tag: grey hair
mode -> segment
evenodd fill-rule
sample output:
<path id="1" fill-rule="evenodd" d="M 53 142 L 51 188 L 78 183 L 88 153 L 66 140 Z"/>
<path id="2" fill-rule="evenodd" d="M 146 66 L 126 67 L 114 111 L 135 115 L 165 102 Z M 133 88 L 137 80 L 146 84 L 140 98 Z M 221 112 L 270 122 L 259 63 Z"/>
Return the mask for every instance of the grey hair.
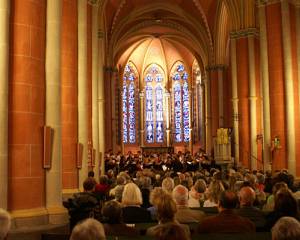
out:
<path id="1" fill-rule="evenodd" d="M 272 233 L 272 239 L 275 240 L 296 240 L 300 239 L 300 224 L 295 218 L 291 217 L 283 217 L 279 219 L 273 227 L 271 231 Z"/>
<path id="2" fill-rule="evenodd" d="M 1 208 L 0 209 L 0 240 L 5 239 L 5 238 L 7 235 L 10 229 L 11 225 L 11 218 L 9 213 L 5 210 Z"/>
<path id="3" fill-rule="evenodd" d="M 105 234 L 105 232 L 102 224 L 98 221 L 94 219 L 90 218 L 87 219 L 77 224 L 74 228 L 70 237 L 70 240 L 104 240 L 106 239 Z"/>
<path id="4" fill-rule="evenodd" d="M 177 185 L 173 190 L 172 195 L 175 201 L 178 205 L 187 205 L 188 201 L 188 190 L 185 186 L 181 185 Z"/>

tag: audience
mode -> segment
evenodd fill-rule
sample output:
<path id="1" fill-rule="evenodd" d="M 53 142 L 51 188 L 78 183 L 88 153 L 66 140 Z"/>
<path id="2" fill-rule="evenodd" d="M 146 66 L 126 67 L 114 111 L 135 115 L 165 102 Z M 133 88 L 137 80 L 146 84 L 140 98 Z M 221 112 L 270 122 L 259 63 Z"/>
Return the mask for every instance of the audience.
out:
<path id="1" fill-rule="evenodd" d="M 0 209 L 0 240 L 4 240 L 7 239 L 7 236 L 11 226 L 11 218 L 9 213 L 5 210 L 1 208 Z"/>
<path id="2" fill-rule="evenodd" d="M 148 228 L 146 234 L 150 236 L 156 236 L 161 229 L 161 228 L 165 226 L 165 224 L 175 224 L 179 226 L 189 237 L 190 233 L 189 228 L 187 225 L 179 224 L 179 222 L 175 219 L 175 215 L 177 210 L 177 207 L 175 202 L 171 195 L 167 193 L 163 193 L 159 201 L 155 203 L 157 204 L 155 206 L 157 209 L 157 213 L 158 225 Z"/>
<path id="3" fill-rule="evenodd" d="M 245 217 L 249 219 L 255 224 L 257 232 L 258 230 L 260 231 L 264 230 L 264 229 L 266 222 L 264 213 L 260 209 L 253 206 L 253 204 L 255 200 L 256 195 L 254 191 L 251 187 L 242 187 L 239 193 L 239 202 L 240 208 L 236 210 L 236 213 L 240 216 Z"/>
<path id="4" fill-rule="evenodd" d="M 123 213 L 123 218 L 125 223 L 149 222 L 151 221 L 151 217 L 150 212 L 146 210 L 148 209 L 141 208 L 142 202 L 143 204 L 141 191 L 135 183 L 129 183 L 125 185 L 122 197 Z"/>
<path id="5" fill-rule="evenodd" d="M 188 205 L 189 207 L 194 208 L 202 207 L 204 203 L 205 198 L 204 194 L 206 190 L 206 182 L 202 179 L 198 179 L 195 183 L 194 185 L 189 192 Z"/>
<path id="6" fill-rule="evenodd" d="M 272 240 L 299 240 L 300 238 L 300 223 L 295 218 L 289 217 L 283 217 L 279 219 L 273 227 L 271 233 L 272 231 Z"/>
<path id="7" fill-rule="evenodd" d="M 298 205 L 297 201 L 292 194 L 290 190 L 283 188 L 276 193 L 275 197 L 275 201 L 274 210 L 270 213 L 267 215 L 266 220 L 267 221 L 266 225 L 267 229 L 271 229 L 276 222 L 276 221 L 282 217 L 287 216 L 297 218 L 299 221 L 299 216 Z"/>
<path id="8" fill-rule="evenodd" d="M 238 198 L 235 192 L 227 190 L 220 193 L 218 205 L 219 214 L 215 216 L 208 217 L 201 222 L 198 228 L 198 233 L 238 233 L 255 232 L 255 225 L 249 219 L 241 217 L 234 213 L 233 211 L 236 207 L 238 202 Z"/>
<path id="9" fill-rule="evenodd" d="M 188 223 L 199 222 L 203 219 L 205 215 L 202 211 L 198 210 L 193 210 L 188 207 L 188 189 L 182 185 L 177 185 L 173 190 L 172 194 L 177 206 L 177 212 L 175 218 L 178 222 L 183 223 Z"/>
<path id="10" fill-rule="evenodd" d="M 104 240 L 106 239 L 104 229 L 102 224 L 98 221 L 94 219 L 90 218 L 87 219 L 77 224 L 74 228 L 71 234 L 70 239 L 71 240 Z"/>
<path id="11" fill-rule="evenodd" d="M 108 236 L 131 236 L 131 237 L 140 235 L 139 234 L 139 232 L 135 228 L 129 227 L 125 224 L 123 222 L 122 211 L 122 207 L 120 203 L 116 201 L 112 200 L 105 203 L 102 209 L 102 215 L 104 223 L 105 234 Z"/>
<path id="12" fill-rule="evenodd" d="M 72 203 L 77 206 L 85 206 L 78 208 L 80 213 L 86 217 L 94 217 L 104 223 L 106 235 L 117 236 L 136 236 L 142 233 L 135 228 L 128 227 L 125 223 L 150 223 L 158 220 L 158 225 L 148 229 L 147 234 L 158 239 L 189 239 L 190 226 L 192 233 L 196 225 L 198 233 L 244 233 L 258 231 L 268 231 L 273 227 L 273 233 L 279 235 L 275 240 L 282 238 L 274 225 L 278 219 L 287 216 L 299 219 L 297 202 L 293 196 L 298 196 L 290 191 L 299 192 L 300 185 L 294 182 L 294 177 L 285 170 L 277 171 L 272 176 L 272 173 L 240 168 L 236 169 L 218 170 L 217 164 L 213 167 L 208 165 L 202 169 L 200 164 L 194 169 L 186 168 L 186 159 L 197 164 L 191 154 L 148 155 L 137 157 L 131 153 L 126 156 L 120 155 L 117 161 L 114 155 L 107 154 L 108 163 L 112 163 L 109 159 L 114 158 L 114 162 L 119 161 L 117 166 L 112 165 L 107 168 L 107 175 L 101 176 L 100 183 L 95 186 L 96 182 L 93 177 L 93 172 L 89 172 L 89 178 L 84 182 L 84 193 L 75 194 Z M 129 166 L 130 171 L 126 170 L 127 160 L 135 162 Z M 95 208 L 102 209 L 97 217 L 94 213 Z M 74 224 L 83 218 L 77 218 L 70 222 Z M 141 166 L 142 157 L 148 163 Z M 174 165 L 178 164 L 178 171 L 175 171 Z M 160 169 L 160 160 L 165 167 Z M 69 215 L 75 214 L 72 208 Z M 272 194 L 268 192 L 273 189 Z M 87 213 L 83 214 L 87 208 Z M 282 225 L 279 229 L 283 229 Z"/>

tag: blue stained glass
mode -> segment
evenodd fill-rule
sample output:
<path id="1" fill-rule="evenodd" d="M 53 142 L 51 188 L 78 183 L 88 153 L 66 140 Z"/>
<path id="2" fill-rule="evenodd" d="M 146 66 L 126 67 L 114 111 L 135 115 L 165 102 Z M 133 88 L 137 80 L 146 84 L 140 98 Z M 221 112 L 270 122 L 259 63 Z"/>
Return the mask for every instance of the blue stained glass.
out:
<path id="1" fill-rule="evenodd" d="M 145 80 L 147 81 L 145 82 L 152 82 L 153 80 L 152 76 L 149 74 L 147 75 Z"/>
<path id="2" fill-rule="evenodd" d="M 179 73 L 177 73 L 173 76 L 173 80 L 180 80 L 181 78 Z"/>
<path id="3" fill-rule="evenodd" d="M 122 103 L 123 126 L 123 142 L 126 143 L 135 143 L 136 141 L 136 131 L 135 110 L 136 112 L 135 103 L 135 85 L 134 80 L 136 79 L 136 75 L 134 71 L 132 66 L 129 64 L 127 64 L 124 69 L 123 82 Z"/>
<path id="4" fill-rule="evenodd" d="M 126 143 L 128 142 L 128 137 L 127 139 L 128 134 L 127 129 L 127 89 L 126 82 L 124 82 L 123 85 L 123 90 L 122 99 L 123 105 L 122 103 L 123 113 L 123 142 Z"/>
<path id="5" fill-rule="evenodd" d="M 146 122 L 146 141 L 149 143 L 153 143 L 154 141 L 154 139 L 153 134 L 154 136 L 153 122 Z"/>
<path id="6" fill-rule="evenodd" d="M 156 79 L 156 82 L 162 82 L 163 78 L 161 74 L 157 74 L 156 77 L 155 81 Z"/>
<path id="7" fill-rule="evenodd" d="M 188 73 L 186 72 L 184 72 L 182 76 L 182 79 L 186 81 L 187 79 L 188 81 Z"/>
<path id="8" fill-rule="evenodd" d="M 174 119 L 175 129 L 175 140 L 176 142 L 180 142 L 182 141 L 181 134 L 182 130 L 181 129 L 181 92 L 181 87 L 179 83 L 180 82 L 176 82 L 174 86 L 174 111 L 175 115 Z"/>
<path id="9" fill-rule="evenodd" d="M 189 130 L 190 129 L 189 122 L 189 93 L 188 86 L 187 82 L 184 82 L 183 87 L 183 118 L 184 136 L 184 142 L 186 142 L 190 141 L 190 137 Z"/>
<path id="10" fill-rule="evenodd" d="M 159 143 L 163 142 L 164 138 L 163 123 L 163 90 L 161 86 L 159 84 L 156 88 L 156 125 L 156 142 L 160 142 Z"/>
<path id="11" fill-rule="evenodd" d="M 128 98 L 129 108 L 129 141 L 130 143 L 134 143 L 135 142 L 136 134 L 135 117 L 135 94 L 134 96 L 135 87 L 134 83 L 131 82 L 129 86 L 129 94 Z"/>
<path id="12" fill-rule="evenodd" d="M 184 68 L 183 64 L 179 64 L 177 68 L 177 71 L 180 72 L 184 71 L 185 68 Z"/>

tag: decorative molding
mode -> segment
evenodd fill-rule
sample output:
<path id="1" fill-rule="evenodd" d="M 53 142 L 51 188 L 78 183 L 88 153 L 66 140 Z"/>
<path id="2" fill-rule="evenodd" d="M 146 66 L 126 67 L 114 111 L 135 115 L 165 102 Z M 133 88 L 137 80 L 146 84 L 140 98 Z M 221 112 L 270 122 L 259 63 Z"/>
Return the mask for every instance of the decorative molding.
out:
<path id="1" fill-rule="evenodd" d="M 259 36 L 259 32 L 258 29 L 254 28 L 249 28 L 247 29 L 243 29 L 238 31 L 232 32 L 230 33 L 230 37 L 231 39 L 235 39 L 251 36 Z"/>
<path id="2" fill-rule="evenodd" d="M 260 7 L 267 5 L 275 4 L 280 2 L 287 1 L 291 4 L 295 5 L 296 7 L 300 7 L 300 0 L 257 0 L 257 6 Z"/>

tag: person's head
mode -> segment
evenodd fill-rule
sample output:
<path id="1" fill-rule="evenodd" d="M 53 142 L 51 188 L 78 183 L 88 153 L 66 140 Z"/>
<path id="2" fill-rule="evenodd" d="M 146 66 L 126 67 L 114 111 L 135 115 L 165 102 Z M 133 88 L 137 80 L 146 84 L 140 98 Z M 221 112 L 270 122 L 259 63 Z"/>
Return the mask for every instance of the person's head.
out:
<path id="1" fill-rule="evenodd" d="M 225 190 L 225 189 L 221 181 L 213 181 L 209 184 L 208 191 L 208 196 L 209 200 L 213 202 L 218 203 L 219 194 Z"/>
<path id="2" fill-rule="evenodd" d="M 195 183 L 193 187 L 196 192 L 200 193 L 204 193 L 206 190 L 206 182 L 202 179 L 198 179 Z"/>
<path id="3" fill-rule="evenodd" d="M 251 187 L 242 187 L 239 193 L 239 201 L 241 206 L 253 206 L 254 200 L 255 202 L 256 195 L 254 191 Z"/>
<path id="4" fill-rule="evenodd" d="M 102 184 L 108 184 L 108 179 L 107 175 L 102 175 L 101 177 L 100 175 L 99 183 Z"/>
<path id="5" fill-rule="evenodd" d="M 159 199 L 157 200 L 156 204 L 157 212 L 157 216 L 158 220 L 162 223 L 170 222 L 174 221 L 175 214 L 177 211 L 177 207 L 175 202 L 171 195 L 166 193 L 166 194 L 161 195 Z"/>
<path id="6" fill-rule="evenodd" d="M 260 173 L 257 173 L 256 175 L 257 179 L 257 183 L 260 184 L 264 184 L 265 182 L 265 178 L 264 174 Z"/>
<path id="7" fill-rule="evenodd" d="M 115 190 L 115 200 L 119 202 L 121 202 L 122 198 L 122 196 L 124 189 L 124 185 L 117 185 L 114 190 Z"/>
<path id="8" fill-rule="evenodd" d="M 181 185 L 177 185 L 173 190 L 172 194 L 175 201 L 177 205 L 187 205 L 188 203 L 188 190 L 185 186 Z"/>
<path id="9" fill-rule="evenodd" d="M 297 201 L 292 194 L 290 190 L 286 189 L 281 189 L 276 193 L 275 197 L 274 201 L 275 199 L 274 211 L 275 211 L 279 212 L 288 216 L 296 216 L 298 212 L 298 206 Z"/>
<path id="10" fill-rule="evenodd" d="M 168 239 L 177 240 L 188 240 L 189 238 L 188 234 L 187 233 L 184 228 L 180 225 L 175 223 L 167 223 L 165 224 L 159 225 L 156 229 L 154 236 L 156 240 L 170 240 Z"/>
<path id="11" fill-rule="evenodd" d="M 283 217 L 279 219 L 273 227 L 271 231 L 272 235 L 272 240 L 299 240 L 300 238 L 300 225 L 299 221 L 292 217 Z"/>
<path id="12" fill-rule="evenodd" d="M 219 197 L 219 201 L 218 206 L 219 204 L 219 210 L 222 211 L 228 209 L 235 209 L 237 205 L 238 201 L 238 198 L 235 192 L 230 190 L 228 190 L 220 193 Z"/>
<path id="13" fill-rule="evenodd" d="M 106 239 L 104 229 L 102 224 L 98 221 L 94 219 L 90 218 L 88 218 L 81 222 L 76 225 L 73 230 L 70 237 L 70 240 L 104 240 Z"/>
<path id="14" fill-rule="evenodd" d="M 133 205 L 142 205 L 143 201 L 142 200 L 142 195 L 140 190 L 136 184 L 134 183 L 129 183 L 125 185 L 122 196 L 122 203 L 124 206 Z"/>
<path id="15" fill-rule="evenodd" d="M 88 177 L 94 177 L 94 172 L 93 171 L 89 171 L 88 173 Z"/>
<path id="16" fill-rule="evenodd" d="M 105 222 L 112 224 L 117 224 L 122 222 L 122 207 L 120 203 L 116 201 L 112 200 L 105 203 L 102 209 L 102 214 L 104 218 Z"/>
<path id="17" fill-rule="evenodd" d="M 85 192 L 90 192 L 94 191 L 95 185 L 95 180 L 92 178 L 90 177 L 86 179 L 83 183 L 83 187 Z"/>
<path id="18" fill-rule="evenodd" d="M 5 210 L 1 208 L 0 209 L 0 240 L 2 240 L 6 239 L 6 238 L 11 226 L 11 218 L 9 213 Z"/>
<path id="19" fill-rule="evenodd" d="M 126 183 L 126 178 L 122 176 L 117 176 L 117 177 L 116 181 L 117 185 L 122 185 Z"/>
<path id="20" fill-rule="evenodd" d="M 166 190 L 165 192 L 161 187 L 156 187 L 150 192 L 149 201 L 153 206 L 156 206 L 158 201 L 159 201 L 160 197 L 164 194 L 166 194 Z"/>
<path id="21" fill-rule="evenodd" d="M 284 182 L 278 182 L 273 186 L 272 190 L 274 197 L 278 191 L 282 189 L 288 189 L 288 187 L 286 183 Z"/>
<path id="22" fill-rule="evenodd" d="M 174 180 L 170 177 L 166 177 L 162 182 L 162 189 L 170 193 L 173 191 L 174 185 Z"/>

